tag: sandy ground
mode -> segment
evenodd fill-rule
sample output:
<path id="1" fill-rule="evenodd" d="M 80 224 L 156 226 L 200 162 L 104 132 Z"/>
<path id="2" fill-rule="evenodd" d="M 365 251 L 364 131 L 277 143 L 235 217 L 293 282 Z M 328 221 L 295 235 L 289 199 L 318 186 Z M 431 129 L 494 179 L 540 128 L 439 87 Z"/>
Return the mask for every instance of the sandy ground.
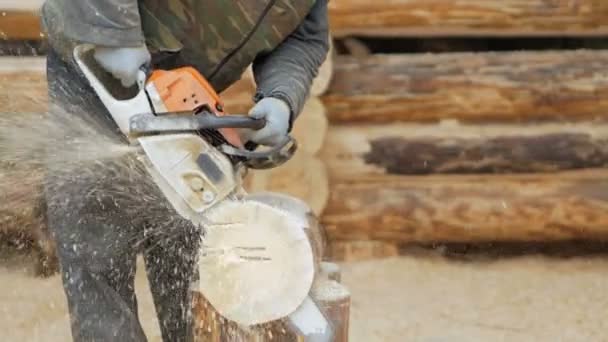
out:
<path id="1" fill-rule="evenodd" d="M 608 258 L 553 259 L 538 257 L 525 257 L 487 262 L 465 262 L 451 261 L 433 256 L 411 256 L 378 261 L 343 264 L 343 281 L 351 290 L 353 298 L 351 313 L 351 341 L 545 341 L 607 341 L 608 337 L 605 320 L 608 315 Z M 13 256 L 0 264 L 0 333 L 3 341 L 69 341 L 69 325 L 59 278 L 42 279 L 34 278 L 27 259 Z M 151 298 L 142 271 L 137 278 L 141 318 L 150 341 L 160 341 Z"/>

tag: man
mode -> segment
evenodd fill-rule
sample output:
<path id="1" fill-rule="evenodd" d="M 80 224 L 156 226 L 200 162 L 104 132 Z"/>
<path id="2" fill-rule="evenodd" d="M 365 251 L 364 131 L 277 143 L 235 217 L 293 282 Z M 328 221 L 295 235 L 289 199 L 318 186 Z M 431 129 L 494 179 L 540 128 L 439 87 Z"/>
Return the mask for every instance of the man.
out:
<path id="1" fill-rule="evenodd" d="M 81 43 L 96 44 L 95 60 L 125 87 L 134 86 L 138 68 L 149 62 L 153 68 L 172 68 L 187 65 L 197 68 L 220 93 L 236 81 L 251 62 L 258 88 L 250 115 L 267 120 L 267 126 L 261 130 L 247 134 L 251 141 L 264 145 L 273 145 L 290 131 L 305 102 L 313 79 L 328 50 L 327 0 L 84 0 L 47 0 L 42 9 L 43 22 L 50 48 L 47 59 L 47 74 L 52 114 L 59 120 L 69 120 L 70 116 L 94 123 L 103 133 L 119 140 L 120 132 L 76 66 L 72 56 L 74 46 Z M 177 216 L 153 186 L 142 187 L 142 183 L 151 182 L 145 177 L 126 177 L 103 163 L 85 171 L 49 166 L 46 184 L 49 225 L 55 238 L 70 315 L 73 340 L 79 341 L 146 341 L 137 316 L 137 301 L 133 292 L 136 254 L 142 251 L 164 341 L 185 341 L 190 336 L 189 295 L 199 238 L 197 229 Z M 135 165 L 127 156 L 115 165 Z"/>

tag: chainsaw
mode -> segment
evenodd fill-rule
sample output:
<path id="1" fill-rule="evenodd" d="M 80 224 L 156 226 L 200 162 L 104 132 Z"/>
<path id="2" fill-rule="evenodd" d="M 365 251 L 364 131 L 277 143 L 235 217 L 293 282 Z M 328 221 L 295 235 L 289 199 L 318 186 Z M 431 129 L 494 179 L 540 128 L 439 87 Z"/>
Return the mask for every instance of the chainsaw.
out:
<path id="1" fill-rule="evenodd" d="M 130 144 L 141 147 L 143 153 L 140 158 L 149 174 L 178 214 L 203 229 L 203 244 L 208 244 L 200 254 L 200 290 L 217 310 L 229 319 L 246 325 L 262 323 L 292 315 L 295 323 L 301 315 L 319 317 L 318 308 L 306 306 L 311 301 L 308 296 L 314 280 L 318 252 L 308 239 L 310 208 L 288 196 L 270 193 L 262 196 L 248 195 L 242 186 L 242 179 L 248 169 L 264 170 L 280 166 L 289 160 L 297 150 L 297 142 L 289 135 L 278 145 L 264 148 L 241 140 L 238 130 L 244 128 L 256 130 L 265 127 L 265 121 L 244 115 L 231 115 L 225 112 L 223 102 L 210 84 L 196 69 L 187 66 L 169 70 L 152 70 L 147 66 L 141 68 L 134 89 L 126 89 L 95 62 L 93 45 L 85 44 L 75 47 L 73 55 L 76 63 L 122 133 Z M 257 283 L 252 282 L 239 287 L 226 279 L 249 278 L 254 274 L 265 274 L 266 278 Z M 229 224 L 211 223 L 208 218 L 231 219 Z M 277 294 L 284 294 L 291 300 L 277 300 Z M 291 283 L 283 280 L 290 276 L 298 281 Z M 226 303 L 225 298 L 238 298 L 236 302 Z M 323 318 L 320 325 L 327 326 L 327 321 Z M 238 258 L 228 257 L 231 252 Z M 254 320 L 252 313 L 258 312 Z"/>
<path id="2" fill-rule="evenodd" d="M 103 71 L 97 66 L 93 56 L 93 45 L 83 44 L 74 49 L 74 59 L 87 80 L 121 131 L 131 144 L 139 145 L 145 153 L 148 170 L 164 194 L 179 214 L 199 225 L 205 211 L 238 191 L 243 177 L 247 169 L 267 169 L 280 166 L 291 158 L 297 149 L 297 142 L 290 136 L 286 136 L 280 144 L 264 149 L 254 143 L 242 141 L 237 130 L 243 128 L 258 130 L 264 127 L 265 119 L 256 119 L 246 115 L 229 115 L 225 112 L 223 102 L 207 80 L 195 69 L 189 66 L 168 70 L 152 70 L 147 66 L 140 68 L 135 94 L 125 99 L 111 93 L 110 88 L 105 85 Z"/>

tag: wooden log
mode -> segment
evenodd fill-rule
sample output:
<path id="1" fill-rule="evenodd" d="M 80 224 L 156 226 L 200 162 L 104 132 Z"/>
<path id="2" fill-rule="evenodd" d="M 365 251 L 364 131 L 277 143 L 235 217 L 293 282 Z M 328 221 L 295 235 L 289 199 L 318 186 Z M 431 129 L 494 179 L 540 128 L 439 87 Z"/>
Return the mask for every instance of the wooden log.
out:
<path id="1" fill-rule="evenodd" d="M 394 257 L 400 255 L 399 246 L 395 243 L 383 241 L 361 240 L 350 240 L 352 239 L 337 240 L 333 236 L 328 247 L 329 251 L 328 254 L 332 260 L 344 262 L 353 262 L 385 258 Z M 339 228 L 348 229 L 345 227 L 341 227 Z"/>
<path id="2" fill-rule="evenodd" d="M 564 172 L 554 174 L 443 176 L 364 176 L 352 181 L 333 180 L 331 195 L 322 220 L 330 241 L 374 240 L 391 243 L 476 242 L 501 241 L 551 241 L 602 239 L 608 238 L 608 169 Z"/>
<path id="3" fill-rule="evenodd" d="M 495 36 L 554 35 L 558 36 L 579 35 L 605 35 L 608 31 L 608 6 L 604 1 L 592 0 L 564 1 L 556 0 L 545 1 L 541 0 L 518 1 L 514 0 L 433 0 L 383 0 L 372 2 L 361 0 L 334 0 L 329 3 L 330 26 L 335 37 L 341 37 L 349 35 L 376 36 L 471 36 L 490 35 Z"/>
<path id="4" fill-rule="evenodd" d="M 46 111 L 48 98 L 47 93 L 47 87 L 45 71 L 46 59 L 39 57 L 0 57 L 0 113 L 11 113 L 42 112 Z"/>
<path id="5" fill-rule="evenodd" d="M 456 122 L 444 122 L 440 124 L 347 125 L 336 125 L 331 128 L 320 156 L 325 163 L 331 179 L 357 179 L 369 176 L 378 176 L 390 174 L 441 174 L 550 172 L 573 169 L 603 167 L 608 166 L 608 121 L 579 123 L 503 124 L 462 125 Z"/>
<path id="6" fill-rule="evenodd" d="M 330 323 L 332 332 L 332 342 L 347 342 L 349 338 L 350 308 L 351 296 L 348 290 L 343 285 L 336 281 L 325 278 L 318 280 L 312 290 L 311 296 L 321 311 Z"/>
<path id="7" fill-rule="evenodd" d="M 309 218 L 303 211 L 287 211 L 282 207 L 260 200 L 230 201 L 226 200 L 206 213 L 204 237 L 198 264 L 199 272 L 199 290 L 222 316 L 240 324 L 248 326 L 266 323 L 285 317 L 297 309 L 308 295 L 318 269 L 319 256 L 315 256 L 315 242 L 309 240 L 311 235 L 306 232 L 311 230 Z"/>
<path id="8" fill-rule="evenodd" d="M 239 325 L 221 316 L 205 298 L 200 292 L 194 291 L 192 308 L 193 318 L 194 342 L 237 342 L 252 341 L 263 342 L 267 341 L 286 342 L 302 341 L 302 337 L 297 332 L 292 330 L 289 325 L 285 320 L 280 320 L 260 325 L 245 327 Z"/>
<path id="9" fill-rule="evenodd" d="M 34 10 L 15 10 L 11 9 L 7 10 L 0 9 L 0 40 L 40 40 L 45 38 L 41 28 L 39 14 Z"/>
<path id="10" fill-rule="evenodd" d="M 436 121 L 442 119 L 457 119 L 465 121 L 505 121 L 577 119 L 583 120 L 606 116 L 608 112 L 608 50 L 581 51 L 460 53 L 395 55 L 376 55 L 365 58 L 342 56 L 335 63 L 333 80 L 328 91 L 323 97 L 331 123 L 418 121 Z"/>

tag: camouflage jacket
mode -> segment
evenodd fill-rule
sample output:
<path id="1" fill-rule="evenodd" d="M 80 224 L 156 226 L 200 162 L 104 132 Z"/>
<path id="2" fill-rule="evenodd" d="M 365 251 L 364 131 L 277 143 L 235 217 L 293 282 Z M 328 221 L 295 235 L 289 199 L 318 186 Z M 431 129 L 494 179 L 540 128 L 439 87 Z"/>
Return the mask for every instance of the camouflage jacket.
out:
<path id="1" fill-rule="evenodd" d="M 292 120 L 301 112 L 312 82 L 328 51 L 328 35 L 327 0 L 96 0 L 46 0 L 42 8 L 42 20 L 50 46 L 65 58 L 69 59 L 74 45 L 81 42 L 107 46 L 133 46 L 146 43 L 153 56 L 153 64 L 161 67 L 194 66 L 206 77 L 219 93 L 239 79 L 248 65 L 252 63 L 257 87 L 255 102 L 264 97 L 276 97 L 285 100 L 292 109 Z"/>

